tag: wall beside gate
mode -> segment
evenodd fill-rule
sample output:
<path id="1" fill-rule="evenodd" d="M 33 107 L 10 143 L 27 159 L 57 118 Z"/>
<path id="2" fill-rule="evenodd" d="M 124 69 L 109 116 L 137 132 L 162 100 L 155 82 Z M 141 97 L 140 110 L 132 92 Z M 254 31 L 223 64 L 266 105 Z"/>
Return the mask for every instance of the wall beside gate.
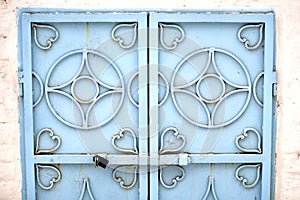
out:
<path id="1" fill-rule="evenodd" d="M 300 61 L 300 26 L 299 22 L 300 18 L 300 0 L 212 0 L 202 1 L 176 0 L 170 1 L 154 0 L 150 1 L 138 0 L 127 0 L 126 3 L 121 0 L 114 1 L 106 0 L 91 0 L 87 1 L 77 0 L 57 0 L 47 1 L 47 4 L 37 0 L 0 0 L 0 17 L 1 21 L 0 26 L 0 200 L 5 199 L 21 199 L 21 180 L 19 123 L 17 71 L 17 32 L 16 13 L 17 7 L 40 7 L 81 8 L 93 9 L 97 8 L 102 9 L 106 8 L 113 9 L 116 7 L 123 9 L 130 8 L 161 8 L 165 9 L 178 8 L 183 9 L 187 8 L 198 9 L 235 9 L 242 8 L 247 9 L 270 8 L 274 8 L 276 13 L 277 43 L 277 68 L 279 77 L 278 84 L 278 101 L 277 112 L 278 114 L 276 158 L 276 199 L 299 199 L 300 193 L 300 121 L 299 117 L 300 105 L 300 69 L 299 65 Z"/>

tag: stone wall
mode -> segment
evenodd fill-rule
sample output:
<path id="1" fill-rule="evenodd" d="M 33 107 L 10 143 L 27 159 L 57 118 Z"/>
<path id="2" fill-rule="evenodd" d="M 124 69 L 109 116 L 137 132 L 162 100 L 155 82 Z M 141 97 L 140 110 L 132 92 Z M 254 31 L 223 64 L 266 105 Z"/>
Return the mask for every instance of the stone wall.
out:
<path id="1" fill-rule="evenodd" d="M 276 200 L 299 199 L 300 193 L 300 118 L 298 118 L 300 110 L 300 67 L 298 66 L 300 62 L 300 11 L 300 0 L 201 0 L 203 1 L 175 0 L 170 1 L 156 0 L 147 1 L 141 0 L 119 0 L 115 1 L 109 0 L 53 0 L 49 1 L 29 0 L 0 0 L 0 17 L 1 21 L 0 26 L 0 155 L 0 199 L 21 199 L 21 179 L 19 133 L 18 112 L 17 56 L 17 34 L 16 11 L 17 7 L 49 7 L 72 8 L 97 8 L 101 9 L 108 8 L 112 9 L 116 8 L 162 8 L 169 9 L 173 8 L 212 9 L 232 9 L 243 8 L 247 9 L 270 8 L 274 8 L 276 12 L 277 44 L 277 68 L 279 77 L 278 110 L 277 155 L 276 159 L 277 163 L 276 178 Z"/>

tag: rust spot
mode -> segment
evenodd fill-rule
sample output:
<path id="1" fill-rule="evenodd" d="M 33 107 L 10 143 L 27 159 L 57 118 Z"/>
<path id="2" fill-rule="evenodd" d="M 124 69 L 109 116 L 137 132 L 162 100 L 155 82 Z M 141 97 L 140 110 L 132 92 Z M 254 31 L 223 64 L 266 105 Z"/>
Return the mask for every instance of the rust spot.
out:
<path id="1" fill-rule="evenodd" d="M 281 103 L 278 99 L 277 101 L 277 107 L 278 109 L 281 105 Z"/>
<path id="2" fill-rule="evenodd" d="M 214 164 L 210 163 L 210 173 L 211 177 L 212 175 L 213 166 L 212 165 Z"/>
<path id="3" fill-rule="evenodd" d="M 57 168 L 60 172 L 61 179 L 62 179 L 62 175 L 60 167 L 61 167 L 61 164 L 59 163 L 57 163 Z"/>
<path id="4" fill-rule="evenodd" d="M 90 23 L 86 22 L 86 48 L 88 48 L 89 38 L 89 24 Z"/>

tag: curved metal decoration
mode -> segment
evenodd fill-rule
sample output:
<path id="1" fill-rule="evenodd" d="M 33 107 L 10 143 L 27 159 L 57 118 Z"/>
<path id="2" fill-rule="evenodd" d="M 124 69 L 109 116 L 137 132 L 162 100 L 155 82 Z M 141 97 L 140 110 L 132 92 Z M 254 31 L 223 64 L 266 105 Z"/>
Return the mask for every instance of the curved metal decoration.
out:
<path id="1" fill-rule="evenodd" d="M 111 35 L 112 39 L 116 42 L 118 42 L 121 48 L 128 49 L 134 46 L 135 43 L 137 38 L 137 28 L 138 24 L 136 21 L 135 23 L 127 24 L 119 24 L 115 26 L 112 30 Z M 121 37 L 116 35 L 116 31 L 122 28 L 129 28 L 133 29 L 133 37 L 132 41 L 128 44 L 126 44 L 124 43 L 124 39 Z"/>
<path id="2" fill-rule="evenodd" d="M 122 128 L 119 133 L 112 136 L 112 144 L 115 149 L 122 152 L 130 153 L 134 154 L 138 154 L 137 144 L 136 140 L 136 136 L 133 130 L 129 128 Z M 132 138 L 133 142 L 133 149 L 127 148 L 122 148 L 116 145 L 115 142 L 117 140 L 119 140 L 123 138 L 126 133 Z"/>
<path id="3" fill-rule="evenodd" d="M 169 85 L 166 77 L 160 72 L 158 72 L 158 76 L 161 77 L 162 81 L 163 80 L 166 92 L 164 97 L 160 100 L 159 99 L 158 106 L 160 106 L 167 100 L 169 93 Z"/>
<path id="4" fill-rule="evenodd" d="M 178 43 L 182 42 L 185 38 L 185 33 L 184 31 L 179 25 L 175 24 L 171 24 L 159 23 L 160 31 L 160 40 L 161 44 L 164 48 L 168 50 L 172 50 L 176 48 L 178 44 Z M 174 29 L 180 32 L 181 36 L 179 37 L 175 37 L 172 42 L 172 45 L 170 46 L 166 45 L 164 41 L 164 29 Z"/>
<path id="5" fill-rule="evenodd" d="M 83 79 L 90 80 L 91 80 L 96 87 L 96 91 L 95 94 L 99 94 L 99 88 L 96 80 L 89 76 L 83 75 L 84 76 L 80 76 L 76 78 L 73 82 L 71 86 L 71 93 L 73 98 L 78 102 L 84 104 L 92 103 L 93 102 L 97 99 L 97 95 L 94 95 L 94 97 L 87 100 L 84 100 L 77 97 L 75 91 L 75 86 L 77 82 Z"/>
<path id="6" fill-rule="evenodd" d="M 179 151 L 185 146 L 186 142 L 184 135 L 180 134 L 179 133 L 176 127 L 170 127 L 166 129 L 165 129 L 162 134 L 161 137 L 161 141 L 159 153 L 161 154 L 168 153 L 166 152 L 171 153 L 177 152 Z M 170 149 L 165 149 L 164 144 L 164 138 L 166 134 L 167 133 L 169 132 L 173 132 L 173 136 L 178 140 L 180 140 L 182 141 L 181 145 L 176 148 Z"/>
<path id="7" fill-rule="evenodd" d="M 52 129 L 50 128 L 45 128 L 41 130 L 40 131 L 37 135 L 36 140 L 36 145 L 35 152 L 36 154 L 45 153 L 49 153 L 53 152 L 59 148 L 61 144 L 61 138 L 59 136 L 55 135 Z M 40 137 L 40 136 L 45 133 L 48 133 L 50 138 L 54 141 L 56 141 L 55 147 L 54 145 L 51 149 L 39 149 Z"/>
<path id="8" fill-rule="evenodd" d="M 262 72 L 258 74 L 254 81 L 253 86 L 253 93 L 255 101 L 262 107 L 263 107 L 263 102 L 258 98 L 257 93 L 257 84 L 260 79 L 264 76 L 264 72 Z"/>
<path id="9" fill-rule="evenodd" d="M 188 55 L 178 64 L 173 73 L 171 81 L 171 92 L 172 100 L 177 110 L 180 114 L 184 118 L 190 123 L 203 128 L 218 128 L 226 126 L 232 123 L 238 119 L 245 111 L 250 101 L 251 95 L 251 83 L 250 76 L 245 66 L 240 59 L 230 52 L 222 49 L 212 48 L 206 48 L 195 51 Z M 179 71 L 190 58 L 199 54 L 207 54 L 207 61 L 203 68 L 203 70 L 199 72 L 198 76 L 189 82 L 182 85 L 176 85 L 175 80 L 178 75 Z M 244 104 L 239 112 L 235 113 L 235 115 L 228 119 L 224 119 L 222 123 L 215 123 L 215 117 L 219 107 L 228 98 L 239 93 L 247 93 L 247 97 Z M 246 79 L 245 81 L 247 84 L 236 83 L 230 80 L 220 71 L 219 67 L 216 62 L 215 57 L 215 53 L 221 54 L 232 60 L 237 63 L 244 73 Z M 188 115 L 191 113 L 184 113 L 181 108 L 180 104 L 175 96 L 175 95 L 180 93 L 188 95 L 198 102 L 201 107 L 203 108 L 204 114 L 207 118 L 207 122 L 203 122 L 197 121 L 193 119 Z M 198 88 L 201 83 L 205 78 L 213 78 L 219 81 L 221 85 L 221 92 L 216 98 L 212 99 L 208 99 L 202 96 L 200 91 L 196 90 L 195 93 L 187 89 L 194 85 Z M 226 93 L 226 84 L 236 89 Z M 211 112 L 209 109 L 207 104 L 213 104 L 214 106 Z M 211 65 L 216 74 L 208 72 Z"/>
<path id="10" fill-rule="evenodd" d="M 135 185 L 137 178 L 137 171 L 138 167 L 136 166 L 132 166 L 134 169 L 132 175 L 133 173 L 133 181 L 131 183 L 127 184 L 126 185 L 124 180 L 121 176 L 117 176 L 117 171 L 123 171 L 119 169 L 126 166 L 120 166 L 116 168 L 115 168 L 112 173 L 112 176 L 115 181 L 119 183 L 121 187 L 125 189 L 129 189 L 133 187 Z"/>
<path id="11" fill-rule="evenodd" d="M 136 105 L 134 106 L 139 107 L 139 102 L 135 101 L 131 94 L 131 89 L 132 83 L 134 79 L 138 78 L 139 73 L 137 71 L 130 79 L 128 82 L 128 87 L 127 91 L 129 99 L 133 105 Z M 158 106 L 160 106 L 167 100 L 169 93 L 169 85 L 167 80 L 165 76 L 160 72 L 158 72 L 158 76 L 162 78 L 163 81 L 166 88 L 166 93 L 164 97 L 158 102 Z"/>
<path id="12" fill-rule="evenodd" d="M 236 171 L 235 175 L 238 180 L 242 182 L 243 186 L 246 188 L 252 188 L 258 183 L 260 176 L 260 174 L 261 164 L 249 165 L 251 164 L 244 164 L 246 165 L 242 165 L 237 168 Z M 256 177 L 254 181 L 252 183 L 248 183 L 248 182 L 247 178 L 244 177 L 239 175 L 240 170 L 244 169 L 242 168 L 256 168 L 257 170 Z"/>
<path id="13" fill-rule="evenodd" d="M 180 170 L 181 174 L 176 176 L 171 180 L 171 184 L 167 184 L 164 180 L 163 177 L 163 168 L 160 169 L 160 181 L 162 185 L 166 188 L 170 189 L 175 187 L 179 181 L 181 181 L 185 176 L 185 172 L 183 168 L 179 166 L 170 166 L 172 167 L 168 166 L 170 167 L 164 167 L 166 168 L 170 168 L 175 167 Z"/>
<path id="14" fill-rule="evenodd" d="M 260 135 L 256 129 L 252 128 L 245 128 L 243 134 L 237 136 L 235 141 L 236 145 L 241 151 L 248 152 L 258 153 L 262 153 L 261 146 L 261 139 Z M 257 148 L 255 149 L 248 149 L 244 147 L 239 144 L 240 140 L 243 140 L 247 138 L 249 132 L 252 132 L 256 134 L 257 138 Z"/>
<path id="15" fill-rule="evenodd" d="M 51 25 L 41 24 L 32 23 L 32 27 L 34 31 L 34 40 L 37 46 L 42 49 L 45 50 L 50 49 L 52 47 L 52 43 L 56 42 L 58 40 L 59 36 L 59 34 L 57 30 L 54 26 Z M 40 44 L 37 38 L 37 34 L 38 28 L 43 28 L 52 30 L 55 34 L 55 36 L 54 37 L 50 37 L 47 41 L 48 46 L 44 46 Z"/>
<path id="16" fill-rule="evenodd" d="M 44 88 L 43 83 L 41 79 L 36 72 L 33 71 L 32 73 L 33 77 L 35 77 L 37 80 L 39 84 L 40 88 L 40 94 L 38 98 L 33 104 L 33 108 L 37 106 L 42 99 L 44 92 Z"/>
<path id="17" fill-rule="evenodd" d="M 58 120 L 67 125 L 74 128 L 83 129 L 91 129 L 99 127 L 104 125 L 114 118 L 114 117 L 119 111 L 122 105 L 124 99 L 125 93 L 124 80 L 122 75 L 116 64 L 111 60 L 103 54 L 93 50 L 85 49 L 78 49 L 65 54 L 58 59 L 53 65 L 50 69 L 47 75 L 45 85 L 46 102 L 52 113 Z M 55 68 L 65 59 L 78 54 L 82 56 L 81 63 L 77 70 L 75 75 L 69 80 L 65 82 L 50 86 L 49 82 Z M 119 79 L 121 86 L 114 86 L 104 82 L 98 78 L 101 77 L 96 76 L 92 70 L 89 64 L 88 58 L 88 54 L 93 54 L 91 55 L 97 56 L 106 61 L 110 64 L 109 66 L 115 71 Z M 109 116 L 101 121 L 91 125 L 89 123 L 89 118 L 95 106 L 95 104 L 103 98 L 115 94 L 121 94 L 119 102 Z M 53 105 L 49 97 L 49 93 L 55 93 L 63 96 L 70 100 L 71 100 L 73 106 L 78 109 L 81 120 L 80 123 L 73 119 L 72 120 L 64 118 L 63 116 L 59 114 Z M 74 91 L 74 85 L 79 84 L 80 79 L 85 79 L 88 81 L 92 81 L 96 90 L 94 95 L 89 99 L 81 99 L 77 97 Z M 71 86 L 71 94 L 67 93 L 62 89 L 67 86 Z M 99 94 L 99 86 L 105 87 L 108 90 Z M 87 103 L 88 107 L 87 110 L 84 112 L 82 105 Z M 81 75 L 81 73 L 85 69 L 89 72 L 88 76 L 87 74 Z"/>
<path id="18" fill-rule="evenodd" d="M 59 181 L 60 181 L 62 175 L 61 174 L 60 170 L 53 166 L 49 165 L 41 165 L 37 164 L 36 167 L 36 172 L 37 182 L 40 187 L 45 190 L 50 190 L 54 185 L 56 183 Z M 41 181 L 40 180 L 40 170 L 43 169 L 50 169 L 54 170 L 57 174 L 57 176 L 52 178 L 49 182 L 49 184 L 47 185 L 43 185 Z"/>
<path id="19" fill-rule="evenodd" d="M 202 199 L 202 200 L 206 200 L 208 197 L 211 190 L 212 193 L 212 197 L 213 195 L 214 200 L 217 200 L 218 199 L 214 188 L 214 180 L 213 176 L 209 176 L 208 179 L 208 184 L 206 192 L 203 198 Z"/>
<path id="20" fill-rule="evenodd" d="M 132 83 L 134 79 L 138 78 L 138 76 L 139 72 L 136 72 L 130 79 L 128 82 L 128 87 L 127 91 L 129 100 L 131 101 L 131 103 L 137 107 L 139 107 L 139 102 L 135 101 L 131 94 L 131 89 Z"/>
<path id="21" fill-rule="evenodd" d="M 215 74 L 206 74 L 197 81 L 196 86 L 197 90 L 196 91 L 197 94 L 202 101 L 206 103 L 215 103 L 222 100 L 223 95 L 224 97 L 225 91 L 225 83 L 222 79 L 222 78 Z M 208 77 L 212 77 L 220 81 L 222 85 L 222 91 L 221 93 L 217 98 L 213 99 L 208 99 L 202 96 L 201 92 L 200 94 L 200 89 L 197 88 L 201 88 L 200 87 L 201 82 L 207 78 L 210 78 Z"/>
<path id="22" fill-rule="evenodd" d="M 251 24 L 249 25 L 245 25 L 240 28 L 238 32 L 237 36 L 240 42 L 244 43 L 245 48 L 250 49 L 248 50 L 253 50 L 258 48 L 260 45 L 262 41 L 263 37 L 263 30 L 264 24 L 259 24 L 255 25 Z M 246 29 L 248 29 L 249 28 L 258 28 L 259 32 L 259 38 L 258 40 L 254 45 L 250 46 L 250 42 L 248 38 L 242 36 L 242 32 Z"/>
<path id="23" fill-rule="evenodd" d="M 89 197 L 92 199 L 90 200 L 95 200 L 95 199 L 91 191 L 89 183 L 89 179 L 88 177 L 84 177 L 83 182 L 83 184 L 81 192 L 79 199 L 79 200 L 83 200 L 86 189 L 87 189 Z"/>

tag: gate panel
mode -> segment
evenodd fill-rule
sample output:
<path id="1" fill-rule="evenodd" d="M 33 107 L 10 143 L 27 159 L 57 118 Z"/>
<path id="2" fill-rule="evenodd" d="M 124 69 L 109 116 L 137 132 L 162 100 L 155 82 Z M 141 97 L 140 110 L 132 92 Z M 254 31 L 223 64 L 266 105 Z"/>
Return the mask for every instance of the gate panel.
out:
<path id="1" fill-rule="evenodd" d="M 26 171 L 27 199 L 82 199 L 87 196 L 91 199 L 107 198 L 114 199 L 126 197 L 130 199 L 145 199 L 147 195 L 147 175 L 142 167 L 138 167 L 138 154 L 147 153 L 147 91 L 147 87 L 140 87 L 147 84 L 147 65 L 146 50 L 147 38 L 145 29 L 146 25 L 146 14 L 103 13 L 95 12 L 90 13 L 70 12 L 55 13 L 37 12 L 20 12 L 20 18 L 23 44 L 21 73 L 24 78 L 24 122 L 25 129 L 24 133 L 26 156 Z M 95 155 L 101 156 L 97 165 L 107 165 L 105 158 L 109 161 L 107 169 L 94 168 Z M 139 88 L 139 97 L 137 92 Z"/>
<path id="2" fill-rule="evenodd" d="M 274 24 L 273 13 L 256 14 L 234 13 L 201 13 L 182 13 L 178 14 L 156 13 L 150 13 L 150 44 L 152 52 L 150 54 L 150 92 L 160 94 L 150 97 L 151 134 L 154 136 L 150 139 L 150 151 L 153 156 L 167 157 L 171 154 L 178 154 L 171 166 L 164 166 L 156 167 L 154 162 L 149 164 L 154 166 L 150 176 L 150 183 L 151 199 L 169 199 L 171 192 L 174 198 L 203 199 L 270 199 L 271 191 L 271 184 L 270 180 L 272 156 L 272 110 L 273 98 L 272 89 L 276 81 L 276 74 L 273 68 L 273 56 Z"/>
<path id="3" fill-rule="evenodd" d="M 273 124 L 275 109 L 277 76 L 274 65 L 274 12 L 176 12 L 172 13 L 162 12 L 85 12 L 74 10 L 21 9 L 19 13 L 19 26 L 20 62 L 19 71 L 22 142 L 24 149 L 23 161 L 24 199 L 172 199 L 272 199 L 274 170 L 274 133 Z"/>

